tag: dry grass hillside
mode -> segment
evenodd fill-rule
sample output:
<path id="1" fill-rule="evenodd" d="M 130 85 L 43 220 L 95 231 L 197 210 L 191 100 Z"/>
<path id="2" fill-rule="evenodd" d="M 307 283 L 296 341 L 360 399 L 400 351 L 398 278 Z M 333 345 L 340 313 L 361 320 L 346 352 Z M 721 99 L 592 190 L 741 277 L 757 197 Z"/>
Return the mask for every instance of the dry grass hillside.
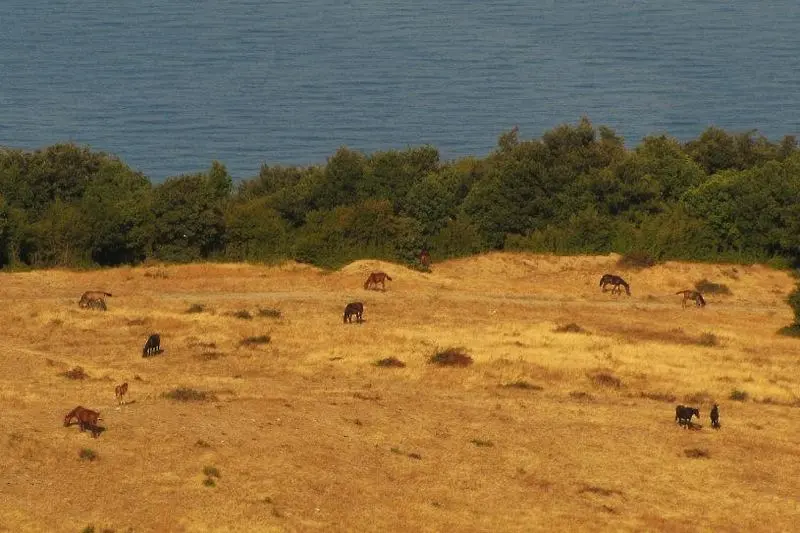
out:
<path id="1" fill-rule="evenodd" d="M 619 269 L 616 257 L 557 257 L 515 254 L 493 254 L 435 264 L 429 274 L 378 261 L 359 261 L 331 274 L 297 263 L 273 267 L 215 264 L 2 274 L 0 412 L 0 532 L 79 532 L 92 525 L 95 532 L 438 531 L 796 531 L 800 522 L 800 341 L 774 334 L 793 318 L 784 300 L 795 283 L 787 273 L 764 267 L 669 263 L 642 270 Z M 77 405 L 101 411 L 103 432 L 98 438 L 62 424 L 65 413 Z M 730 294 L 707 294 L 707 307 L 683 309 L 677 291 L 691 288 L 704 279 Z M 468 367 L 441 367 L 427 361 L 444 348 L 460 348 L 474 360 Z M 601 293 L 597 283 L 604 272 L 616 272 L 631 282 L 632 296 Z M 79 309 L 77 299 L 88 288 L 111 291 L 107 311 Z M 694 430 L 681 428 L 673 420 L 677 403 L 699 407 L 701 416 Z M 391 274 L 386 291 L 364 291 L 362 283 L 373 269 Z M 364 301 L 364 323 L 343 324 L 342 310 L 348 301 Z M 150 332 L 161 333 L 163 353 L 143 359 L 141 350 Z M 714 401 L 720 404 L 722 429 L 711 429 L 708 416 Z M 129 382 L 125 405 L 117 405 L 113 387 Z M 395 357 L 405 367 L 378 366 L 375 361 Z"/>

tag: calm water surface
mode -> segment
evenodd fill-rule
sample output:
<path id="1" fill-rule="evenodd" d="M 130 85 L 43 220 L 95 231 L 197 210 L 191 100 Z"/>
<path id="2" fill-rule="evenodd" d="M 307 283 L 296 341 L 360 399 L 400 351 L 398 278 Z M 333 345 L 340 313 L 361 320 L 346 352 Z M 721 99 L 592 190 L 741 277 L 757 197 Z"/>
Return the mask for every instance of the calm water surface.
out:
<path id="1" fill-rule="evenodd" d="M 427 144 L 437 146 L 446 160 L 467 155 L 485 156 L 496 144 L 498 134 L 518 124 L 523 138 L 532 138 L 563 122 L 575 123 L 584 113 L 596 124 L 612 126 L 632 147 L 648 134 L 667 133 L 686 141 L 713 124 L 737 132 L 756 128 L 773 140 L 800 132 L 800 8 L 797 0 L 748 1 L 672 0 L 668 2 L 564 0 L 474 2 L 470 0 L 314 0 L 303 2 L 248 0 L 3 0 L 0 4 L 0 145 L 33 148 L 68 140 L 116 154 L 154 180 L 207 168 L 213 158 L 223 161 L 236 178 L 256 175 L 261 164 L 310 164 L 324 162 L 341 144 L 367 152 Z"/>

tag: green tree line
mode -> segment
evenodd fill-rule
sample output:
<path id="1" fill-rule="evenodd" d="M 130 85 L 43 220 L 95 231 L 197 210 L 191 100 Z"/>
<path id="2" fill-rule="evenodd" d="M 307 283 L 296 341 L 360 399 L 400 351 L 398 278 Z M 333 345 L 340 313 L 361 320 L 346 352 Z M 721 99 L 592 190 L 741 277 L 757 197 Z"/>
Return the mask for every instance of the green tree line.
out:
<path id="1" fill-rule="evenodd" d="M 793 135 L 774 143 L 755 131 L 734 134 L 712 126 L 687 143 L 662 134 L 647 137 L 630 150 L 614 130 L 582 118 L 578 123 L 558 126 L 537 139 L 521 140 L 516 128 L 500 134 L 496 148 L 484 158 L 468 157 L 445 162 L 435 147 L 425 146 L 365 154 L 342 146 L 324 164 L 309 166 L 262 166 L 257 176 L 234 183 L 222 162 L 213 161 L 206 172 L 174 176 L 157 185 L 116 157 L 72 144 L 59 144 L 34 151 L 0 148 L 0 265 L 4 268 L 138 264 L 149 259 L 176 262 L 204 260 L 273 262 L 288 258 L 332 268 L 359 258 L 379 258 L 413 265 L 424 247 L 435 260 L 501 249 L 569 254 L 644 253 L 656 260 L 673 259 L 800 263 L 800 151 Z"/>

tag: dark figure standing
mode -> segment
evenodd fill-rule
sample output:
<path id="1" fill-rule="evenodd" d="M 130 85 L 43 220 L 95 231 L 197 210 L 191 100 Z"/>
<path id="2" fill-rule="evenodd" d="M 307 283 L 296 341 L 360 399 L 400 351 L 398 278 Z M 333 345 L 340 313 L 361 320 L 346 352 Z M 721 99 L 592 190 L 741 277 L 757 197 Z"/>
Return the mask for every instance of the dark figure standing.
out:
<path id="1" fill-rule="evenodd" d="M 714 404 L 713 408 L 711 409 L 710 414 L 711 424 L 713 428 L 718 429 L 721 427 L 719 421 L 719 409 L 717 404 Z"/>

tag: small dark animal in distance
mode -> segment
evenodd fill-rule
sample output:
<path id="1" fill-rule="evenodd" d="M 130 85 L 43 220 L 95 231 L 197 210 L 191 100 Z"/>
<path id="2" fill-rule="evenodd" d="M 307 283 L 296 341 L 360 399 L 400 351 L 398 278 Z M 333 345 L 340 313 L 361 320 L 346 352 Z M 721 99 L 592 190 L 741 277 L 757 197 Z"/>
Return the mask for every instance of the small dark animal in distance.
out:
<path id="1" fill-rule="evenodd" d="M 354 315 L 358 323 L 363 321 L 363 303 L 359 302 L 351 302 L 346 305 L 344 312 L 343 319 L 344 323 L 351 323 Z"/>
<path id="2" fill-rule="evenodd" d="M 713 428 L 718 429 L 720 428 L 719 415 L 719 408 L 717 404 L 714 404 L 713 408 L 711 409 L 710 414 L 711 424 Z"/>
<path id="3" fill-rule="evenodd" d="M 161 352 L 160 341 L 160 335 L 156 333 L 152 333 L 148 339 L 143 349 L 142 357 L 147 357 Z"/>
<path id="4" fill-rule="evenodd" d="M 700 416 L 699 410 L 696 408 L 679 405 L 676 408 L 676 414 L 675 419 L 679 425 L 682 425 L 687 428 L 691 425 L 691 420 L 692 416 L 696 416 L 699 420 Z"/>

